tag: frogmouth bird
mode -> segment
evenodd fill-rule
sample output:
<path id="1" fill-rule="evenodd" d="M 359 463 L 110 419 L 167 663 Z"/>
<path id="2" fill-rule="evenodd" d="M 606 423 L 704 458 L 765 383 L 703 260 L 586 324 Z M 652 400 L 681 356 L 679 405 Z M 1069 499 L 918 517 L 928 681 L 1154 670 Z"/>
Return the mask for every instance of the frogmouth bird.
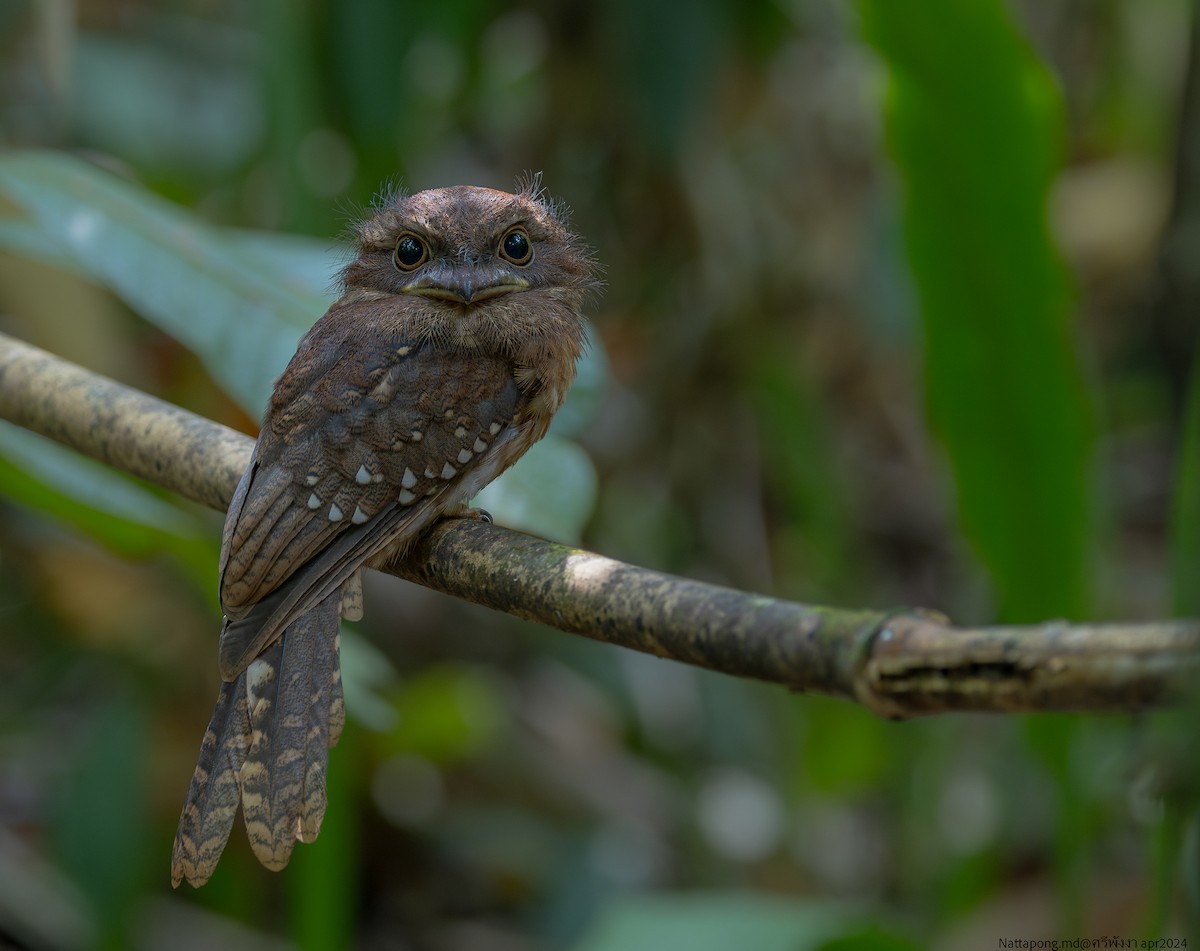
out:
<path id="1" fill-rule="evenodd" d="M 228 840 L 240 801 L 249 842 L 262 864 L 275 871 L 287 865 L 295 844 L 316 838 L 325 812 L 328 753 L 345 724 L 339 660 L 339 620 L 362 617 L 361 567 L 397 556 L 440 516 L 465 514 L 469 500 L 545 434 L 571 383 L 584 345 L 583 298 L 594 283 L 591 255 L 568 228 L 561 208 L 545 198 L 535 181 L 515 194 L 469 185 L 382 198 L 353 231 L 358 255 L 341 273 L 341 296 L 302 338 L 295 355 L 275 384 L 255 449 L 227 512 L 219 565 L 219 591 L 224 617 L 219 646 L 220 694 L 202 745 L 174 843 L 171 880 L 199 886 L 209 879 Z"/>

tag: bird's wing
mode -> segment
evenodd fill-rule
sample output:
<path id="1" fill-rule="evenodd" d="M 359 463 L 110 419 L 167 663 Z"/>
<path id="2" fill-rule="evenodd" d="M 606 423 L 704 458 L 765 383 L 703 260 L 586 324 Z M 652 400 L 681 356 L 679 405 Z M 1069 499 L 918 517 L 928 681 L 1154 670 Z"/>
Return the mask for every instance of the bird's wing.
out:
<path id="1" fill-rule="evenodd" d="M 297 616 L 319 603 L 377 551 L 410 542 L 442 512 L 465 502 L 525 449 L 524 398 L 506 358 L 459 352 L 431 341 L 384 340 L 357 330 L 353 318 L 343 312 L 324 332 L 320 321 L 305 339 L 276 388 L 254 456 L 238 488 L 226 520 L 221 562 L 220 593 L 226 616 L 219 656 L 223 678 L 234 679 Z"/>

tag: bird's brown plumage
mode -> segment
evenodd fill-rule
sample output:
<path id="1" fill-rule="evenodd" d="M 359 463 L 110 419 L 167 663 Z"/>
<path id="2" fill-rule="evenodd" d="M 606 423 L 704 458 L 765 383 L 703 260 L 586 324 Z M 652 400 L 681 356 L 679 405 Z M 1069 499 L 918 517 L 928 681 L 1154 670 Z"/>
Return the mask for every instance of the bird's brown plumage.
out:
<path id="1" fill-rule="evenodd" d="M 338 622 L 361 615 L 360 567 L 367 561 L 400 552 L 440 515 L 461 512 L 470 498 L 542 437 L 566 393 L 584 344 L 582 298 L 592 283 L 590 256 L 535 187 L 511 194 L 468 185 L 386 199 L 357 228 L 358 257 L 343 271 L 343 295 L 307 333 L 275 387 L 256 447 L 227 514 L 220 564 L 220 594 L 225 616 L 218 655 L 223 684 L 182 813 L 173 855 L 172 881 L 201 885 L 211 875 L 231 830 L 240 799 L 251 846 L 264 865 L 275 870 L 286 865 L 295 842 L 315 839 L 324 813 L 327 751 L 336 741 L 344 720 L 338 656 Z"/>

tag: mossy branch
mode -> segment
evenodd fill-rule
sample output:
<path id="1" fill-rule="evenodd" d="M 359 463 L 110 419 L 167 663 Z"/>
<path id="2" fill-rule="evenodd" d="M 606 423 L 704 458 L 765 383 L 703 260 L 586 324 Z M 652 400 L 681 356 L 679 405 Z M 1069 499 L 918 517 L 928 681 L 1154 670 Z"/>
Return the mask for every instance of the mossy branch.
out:
<path id="1" fill-rule="evenodd" d="M 1195 685 L 1200 671 L 1200 621 L 1189 620 L 1120 624 L 1071 624 L 1061 621 L 1018 627 L 955 628 L 939 615 L 919 610 L 880 612 L 809 606 L 670 576 L 470 519 L 444 519 L 401 560 L 394 560 L 385 571 L 466 600 L 594 639 L 734 675 L 852 699 L 883 716 L 902 717 L 956 711 L 1134 711 L 1167 703 Z M 224 511 L 251 453 L 252 439 L 0 333 L 0 417 L 211 507 Z"/>

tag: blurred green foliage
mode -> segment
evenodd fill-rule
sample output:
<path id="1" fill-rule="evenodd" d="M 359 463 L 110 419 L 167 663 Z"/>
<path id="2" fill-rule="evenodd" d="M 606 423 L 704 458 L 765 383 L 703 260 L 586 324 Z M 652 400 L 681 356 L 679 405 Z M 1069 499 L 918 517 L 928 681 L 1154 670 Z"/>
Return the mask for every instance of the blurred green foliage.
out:
<path id="1" fill-rule="evenodd" d="M 480 500 L 500 521 L 646 565 L 788 597 L 867 608 L 920 603 L 969 622 L 1194 614 L 1200 530 L 1200 389 L 1177 352 L 1196 353 L 1194 299 L 1167 314 L 1155 301 L 1176 168 L 1172 163 L 1195 10 L 1182 0 L 1111 0 L 1102 4 L 932 0 L 919 4 L 814 0 L 406 5 L 379 0 L 265 2 L 1 0 L 0 14 L 0 329 L 249 432 L 298 336 L 328 304 L 346 251 L 336 237 L 382 185 L 508 184 L 539 168 L 607 267 L 588 360 L 551 437 Z M 427 948 L 949 948 L 994 946 L 998 938 L 1180 934 L 1196 919 L 1198 762 L 1191 709 L 1138 718 L 954 718 L 895 725 L 831 699 L 798 697 L 523 625 L 389 580 L 370 585 L 366 621 L 343 636 L 349 726 L 331 761 L 331 810 L 321 837 L 277 877 L 256 866 L 239 830 L 210 885 L 177 895 L 165 884 L 171 834 L 215 689 L 215 567 L 220 518 L 8 426 L 0 434 L 0 936 L 18 947 Z"/>
<path id="2" fill-rule="evenodd" d="M 906 245 L 920 299 L 929 413 L 951 460 L 963 528 L 982 554 L 998 596 L 999 615 L 1011 621 L 1030 621 L 1053 616 L 1082 617 L 1089 615 L 1092 489 L 1091 394 L 1084 389 L 1073 327 L 1069 320 L 1066 278 L 1050 238 L 1046 210 L 1049 189 L 1060 164 L 1064 115 L 1053 79 L 1017 31 L 1002 2 L 923 4 L 917 11 L 883 1 L 862 3 L 865 33 L 885 58 L 889 72 L 887 107 L 889 141 L 904 187 Z"/>
<path id="3" fill-rule="evenodd" d="M 1195 373 L 1189 387 L 1178 460 L 1175 470 L 1175 489 L 1171 523 L 1173 582 L 1172 608 L 1175 613 L 1184 616 L 1200 615 L 1200 587 L 1193 580 L 1200 571 L 1200 373 Z"/>

